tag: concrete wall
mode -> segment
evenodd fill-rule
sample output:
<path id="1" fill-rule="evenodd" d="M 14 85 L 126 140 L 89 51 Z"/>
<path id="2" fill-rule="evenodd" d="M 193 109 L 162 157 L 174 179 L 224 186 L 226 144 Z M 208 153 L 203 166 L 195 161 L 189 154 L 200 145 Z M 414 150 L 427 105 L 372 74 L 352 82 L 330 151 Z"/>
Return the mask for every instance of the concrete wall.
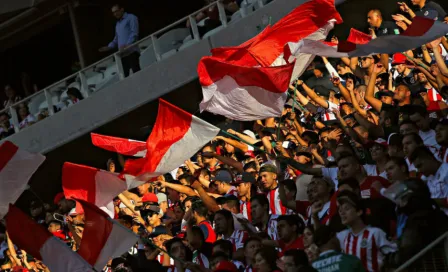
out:
<path id="1" fill-rule="evenodd" d="M 100 91 L 70 108 L 54 115 L 25 129 L 9 138 L 13 142 L 22 148 L 34 152 L 46 153 L 85 134 L 106 123 L 129 112 L 134 109 L 156 99 L 185 84 L 197 78 L 196 67 L 201 57 L 209 54 L 211 48 L 215 47 L 237 45 L 256 35 L 261 28 L 263 17 L 271 17 L 273 22 L 275 22 L 305 0 L 277 0 L 245 18 L 229 26 L 213 36 L 179 52 L 175 55 L 147 68 L 136 74 L 110 87 Z"/>

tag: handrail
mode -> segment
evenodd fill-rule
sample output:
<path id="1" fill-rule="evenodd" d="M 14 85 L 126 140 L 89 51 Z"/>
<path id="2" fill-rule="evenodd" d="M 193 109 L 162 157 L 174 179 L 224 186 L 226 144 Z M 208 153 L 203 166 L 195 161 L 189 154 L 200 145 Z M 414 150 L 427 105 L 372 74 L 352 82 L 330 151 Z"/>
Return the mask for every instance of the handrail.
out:
<path id="1" fill-rule="evenodd" d="M 397 269 L 393 272 L 397 272 L 404 271 L 410 265 L 425 254 L 431 249 L 434 247 L 446 238 L 448 238 L 448 231 L 442 235 L 431 243 L 418 253 L 415 255 L 413 257 L 403 264 Z"/>
<path id="2" fill-rule="evenodd" d="M 14 108 L 21 104 L 40 94 L 44 94 L 45 90 L 51 88 L 64 82 L 73 77 L 76 77 L 79 73 L 83 73 L 95 66 L 106 61 L 107 60 L 115 57 L 117 53 L 122 53 L 120 52 L 116 52 L 84 68 L 79 71 L 44 88 L 38 92 L 26 97 L 20 101 L 10 106 Z M 133 47 L 137 45 L 170 28 L 177 25 L 183 21 L 189 20 L 189 17 L 197 14 L 217 4 L 220 0 L 216 1 L 192 13 L 173 23 L 151 34 L 150 34 L 127 47 Z M 6 108 L 2 110 L 1 109 L 0 113 L 7 112 L 9 108 Z"/>

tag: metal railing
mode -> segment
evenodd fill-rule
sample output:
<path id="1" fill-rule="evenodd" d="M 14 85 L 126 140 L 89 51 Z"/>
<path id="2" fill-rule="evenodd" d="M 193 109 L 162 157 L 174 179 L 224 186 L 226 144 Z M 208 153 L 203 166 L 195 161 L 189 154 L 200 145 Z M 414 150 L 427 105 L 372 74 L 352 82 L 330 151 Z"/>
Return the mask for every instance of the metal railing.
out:
<path id="1" fill-rule="evenodd" d="M 427 246 L 417 254 L 410 259 L 393 272 L 404 272 L 409 270 L 423 272 L 427 272 L 448 271 L 448 231 L 442 235 Z M 442 242 L 444 244 L 441 246 Z"/>
<path id="2" fill-rule="evenodd" d="M 71 75 L 51 85 L 46 87 L 40 91 L 29 96 L 0 111 L 0 114 L 7 112 L 10 117 L 11 125 L 13 126 L 16 133 L 20 131 L 19 120 L 16 109 L 22 104 L 26 104 L 33 99 L 43 95 L 47 104 L 48 116 L 54 115 L 58 112 L 54 110 L 54 95 L 57 95 L 54 90 L 61 91 L 61 96 L 68 87 L 67 82 L 71 81 L 79 83 L 81 93 L 87 98 L 92 94 L 90 86 L 88 84 L 88 79 L 86 74 L 90 71 L 97 73 L 96 68 L 109 61 L 115 62 L 115 67 L 119 82 L 125 78 L 122 62 L 122 54 L 127 51 L 118 51 L 94 63 Z M 156 57 L 155 63 L 160 62 L 163 58 L 158 45 L 158 40 L 157 36 L 166 32 L 178 26 L 182 23 L 190 22 L 190 27 L 192 35 L 192 40 L 199 41 L 202 39 L 199 34 L 199 30 L 198 25 L 195 19 L 196 15 L 212 7 L 217 6 L 220 21 L 222 27 L 227 27 L 228 22 L 223 3 L 218 0 L 179 20 L 143 38 L 126 48 L 132 49 L 151 39 L 152 45 L 152 49 Z M 252 0 L 253 5 L 257 5 L 261 9 L 266 1 L 262 0 Z M 242 18 L 247 17 L 247 11 L 240 9 Z M 39 113 L 45 108 L 39 109 Z M 64 107 L 59 109 L 66 109 Z M 185 28 L 186 24 L 182 27 Z M 58 102 L 63 103 L 63 101 Z"/>

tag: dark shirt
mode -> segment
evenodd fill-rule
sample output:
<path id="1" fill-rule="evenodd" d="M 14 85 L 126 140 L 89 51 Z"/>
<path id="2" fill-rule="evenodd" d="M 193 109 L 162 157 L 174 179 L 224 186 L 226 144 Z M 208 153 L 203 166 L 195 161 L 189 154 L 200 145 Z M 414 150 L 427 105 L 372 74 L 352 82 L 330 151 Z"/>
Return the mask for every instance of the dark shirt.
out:
<path id="1" fill-rule="evenodd" d="M 402 74 L 398 75 L 396 79 L 395 80 L 395 85 L 404 84 L 408 86 L 412 94 L 418 93 L 419 89 L 420 91 L 421 86 L 418 80 L 415 78 L 413 69 L 412 71 L 406 76 Z"/>
<path id="2" fill-rule="evenodd" d="M 394 22 L 388 21 L 383 21 L 380 27 L 376 28 L 375 31 L 376 36 L 378 37 L 390 35 L 396 35 L 400 34 L 400 32 L 399 28 Z"/>
<path id="3" fill-rule="evenodd" d="M 447 13 L 444 10 L 439 4 L 432 1 L 428 1 L 422 9 L 418 9 L 415 13 L 416 16 L 419 16 L 435 20 L 442 21 L 443 21 Z"/>

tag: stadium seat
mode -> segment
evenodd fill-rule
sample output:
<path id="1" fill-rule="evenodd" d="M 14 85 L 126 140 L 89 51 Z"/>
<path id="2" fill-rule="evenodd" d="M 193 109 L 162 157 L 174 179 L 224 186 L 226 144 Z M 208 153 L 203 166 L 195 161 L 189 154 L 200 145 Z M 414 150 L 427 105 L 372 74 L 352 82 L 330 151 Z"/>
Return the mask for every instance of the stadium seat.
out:
<path id="1" fill-rule="evenodd" d="M 151 65 L 152 64 L 157 62 L 157 60 L 153 47 L 153 45 L 151 44 L 142 52 L 141 53 L 139 61 L 140 61 L 140 66 L 142 69 Z"/>
<path id="2" fill-rule="evenodd" d="M 177 29 L 173 29 L 165 33 L 157 39 L 158 54 L 163 55 L 168 52 L 169 52 L 174 49 L 175 50 L 176 50 L 181 46 L 183 41 L 186 37 L 190 36 L 190 29 L 188 28 L 179 28 Z"/>

